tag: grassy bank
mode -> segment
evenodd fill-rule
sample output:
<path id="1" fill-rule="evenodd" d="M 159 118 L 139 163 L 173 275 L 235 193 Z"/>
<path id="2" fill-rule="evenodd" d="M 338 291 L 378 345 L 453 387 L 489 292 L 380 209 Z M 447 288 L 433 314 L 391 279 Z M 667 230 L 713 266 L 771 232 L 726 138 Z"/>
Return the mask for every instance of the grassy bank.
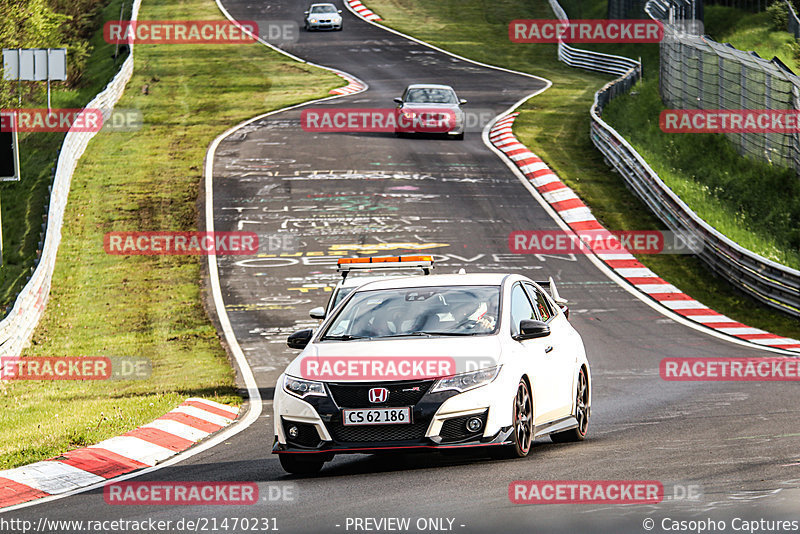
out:
<path id="1" fill-rule="evenodd" d="M 197 201 L 206 149 L 213 138 L 234 124 L 263 112 L 326 95 L 329 89 L 343 84 L 340 77 L 288 60 L 258 44 L 239 45 L 136 45 L 136 70 L 118 107 L 140 109 L 146 124 L 138 133 L 102 132 L 92 140 L 74 175 L 49 305 L 25 356 L 136 356 L 149 358 L 154 368 L 150 379 L 137 381 L 10 382 L 0 390 L 0 468 L 11 467 L 50 457 L 69 449 L 98 442 L 155 419 L 189 396 L 202 396 L 226 403 L 239 403 L 232 368 L 201 303 L 201 266 L 206 258 L 191 256 L 110 256 L 103 251 L 103 235 L 110 231 L 157 230 L 194 230 L 198 225 Z M 221 19 L 213 0 L 145 0 L 139 18 L 154 20 L 179 19 Z"/>
<path id="2" fill-rule="evenodd" d="M 595 91 L 612 78 L 570 68 L 557 61 L 555 45 L 519 45 L 508 42 L 508 23 L 515 19 L 553 18 L 547 2 L 532 3 L 521 0 L 502 0 L 490 6 L 447 0 L 430 3 L 417 0 L 371 0 L 366 4 L 384 18 L 389 26 L 461 55 L 493 64 L 543 76 L 554 82 L 551 88 L 522 106 L 514 128 L 521 141 L 542 157 L 589 206 L 606 227 L 613 230 L 635 230 L 664 229 L 662 225 L 625 186 L 621 178 L 609 169 L 589 139 L 589 111 Z M 800 337 L 800 324 L 794 319 L 777 312 L 738 292 L 726 282 L 708 271 L 699 260 L 689 256 L 643 255 L 637 258 L 667 280 L 714 309 L 747 324 L 792 337 Z M 657 45 L 597 46 L 595 50 L 643 57 L 645 80 L 656 79 L 658 52 Z M 573 18 L 604 18 L 605 2 L 566 1 L 562 4 Z"/>
<path id="3" fill-rule="evenodd" d="M 769 12 L 754 13 L 740 9 L 718 5 L 708 5 L 704 7 L 705 27 L 705 32 L 718 42 L 731 44 L 739 50 L 754 51 L 767 60 L 777 57 L 796 73 L 800 72 L 797 59 L 798 51 L 798 46 L 794 37 L 782 28 L 778 30 L 773 25 Z"/>
<path id="4" fill-rule="evenodd" d="M 48 187 L 52 182 L 52 173 L 65 133 L 20 133 L 20 164 L 22 179 L 18 182 L 0 183 L 0 205 L 2 209 L 3 261 L 0 267 L 0 317 L 4 316 L 5 312 L 28 279 L 36 258 L 36 252 L 39 247 L 41 227 L 49 196 Z M 79 84 L 71 88 L 64 82 L 53 83 L 52 96 L 52 108 L 83 108 L 114 76 L 127 55 L 124 50 L 114 59 L 114 46 L 104 42 L 101 31 L 86 42 L 92 51 L 86 68 L 82 71 Z M 43 83 L 37 82 L 38 90 L 26 91 L 21 108 L 43 108 L 47 106 L 46 94 L 42 89 Z M 102 11 L 103 21 L 119 18 L 121 0 L 112 0 Z M 9 100 L 13 108 L 18 106 L 17 98 Z"/>

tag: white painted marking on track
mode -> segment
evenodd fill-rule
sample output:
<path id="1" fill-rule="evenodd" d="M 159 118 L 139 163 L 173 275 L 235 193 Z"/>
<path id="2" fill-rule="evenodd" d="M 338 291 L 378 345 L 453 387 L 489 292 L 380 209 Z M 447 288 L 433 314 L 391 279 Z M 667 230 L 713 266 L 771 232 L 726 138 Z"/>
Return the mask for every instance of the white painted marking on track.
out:
<path id="1" fill-rule="evenodd" d="M 181 438 L 196 442 L 209 435 L 209 433 L 174 420 L 166 419 L 158 419 L 140 428 L 152 428 L 163 431 Z"/>
<path id="2" fill-rule="evenodd" d="M 56 461 L 41 461 L 29 465 L 2 471 L 2 477 L 49 494 L 58 495 L 88 485 L 104 481 L 104 478 L 67 464 Z"/>
<path id="3" fill-rule="evenodd" d="M 191 406 L 179 406 L 172 412 L 183 413 L 220 426 L 225 426 L 233 421 L 225 417 L 211 413 L 202 409 Z"/>
<path id="4" fill-rule="evenodd" d="M 177 452 L 133 436 L 117 436 L 104 441 L 88 448 L 102 448 L 138 462 L 151 466 L 176 454 Z"/>

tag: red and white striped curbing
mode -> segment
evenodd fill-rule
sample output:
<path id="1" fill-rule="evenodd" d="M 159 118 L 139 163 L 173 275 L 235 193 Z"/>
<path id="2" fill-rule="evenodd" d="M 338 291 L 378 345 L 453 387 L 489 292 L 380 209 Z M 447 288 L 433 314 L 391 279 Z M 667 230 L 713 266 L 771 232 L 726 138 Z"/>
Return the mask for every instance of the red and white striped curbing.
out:
<path id="1" fill-rule="evenodd" d="M 360 80 L 350 75 L 338 70 L 333 70 L 336 74 L 348 82 L 348 85 L 343 87 L 337 88 L 329 91 L 329 94 L 342 95 L 346 95 L 355 94 L 364 91 L 368 86 Z"/>
<path id="2" fill-rule="evenodd" d="M 378 21 L 382 20 L 380 16 L 376 14 L 372 11 L 364 6 L 360 0 L 347 0 L 347 4 L 360 16 L 365 19 L 369 21 Z"/>
<path id="3" fill-rule="evenodd" d="M 85 448 L 69 451 L 58 457 L 12 469 L 0 471 L 0 508 L 11 506 L 40 498 L 64 493 L 100 482 L 135 470 L 151 466 L 177 454 L 233 422 L 237 418 L 238 409 L 208 400 L 191 397 L 178 407 L 153 422 L 124 434 Z"/>
<path id="4" fill-rule="evenodd" d="M 760 345 L 800 352 L 800 341 L 783 337 L 745 325 L 708 308 L 659 277 L 623 248 L 621 252 L 596 254 L 604 263 L 636 288 L 675 313 L 704 326 L 740 339 Z M 490 132 L 489 137 L 493 145 L 513 161 L 534 187 L 573 231 L 594 230 L 605 230 L 586 205 L 557 176 L 543 161 L 518 141 L 512 132 L 512 125 L 518 113 L 513 113 L 496 122 Z"/>

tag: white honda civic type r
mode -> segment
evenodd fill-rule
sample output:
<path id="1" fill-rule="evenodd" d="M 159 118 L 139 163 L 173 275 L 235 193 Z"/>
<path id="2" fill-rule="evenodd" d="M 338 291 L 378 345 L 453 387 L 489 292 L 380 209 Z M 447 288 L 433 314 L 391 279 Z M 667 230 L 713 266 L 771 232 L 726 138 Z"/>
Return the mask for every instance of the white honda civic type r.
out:
<path id="1" fill-rule="evenodd" d="M 289 337 L 289 347 L 304 349 L 279 378 L 274 395 L 275 448 L 284 469 L 291 473 L 315 473 L 336 454 L 485 447 L 502 456 L 527 457 L 535 437 L 550 435 L 553 442 L 582 441 L 586 436 L 591 408 L 591 375 L 582 339 L 568 321 L 568 310 L 551 280 L 537 283 L 521 275 L 480 273 L 396 277 L 366 283 L 354 290 L 330 312 L 317 330 L 302 330 Z"/>

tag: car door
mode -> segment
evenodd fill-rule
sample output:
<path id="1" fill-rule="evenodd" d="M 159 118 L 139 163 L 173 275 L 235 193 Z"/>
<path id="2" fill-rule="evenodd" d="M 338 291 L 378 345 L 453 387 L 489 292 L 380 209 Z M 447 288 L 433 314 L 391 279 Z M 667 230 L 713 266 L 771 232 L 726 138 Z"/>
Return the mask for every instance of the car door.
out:
<path id="1" fill-rule="evenodd" d="M 558 311 L 542 290 L 533 284 L 526 282 L 524 286 L 540 320 L 551 326 L 551 332 L 549 336 L 541 339 L 545 344 L 545 359 L 551 372 L 552 388 L 551 393 L 552 411 L 548 416 L 550 421 L 570 415 L 574 401 L 573 386 L 575 362 L 575 358 L 570 349 L 571 345 L 567 330 L 559 326 L 563 319 L 558 317 Z"/>
<path id="2" fill-rule="evenodd" d="M 534 424 L 539 425 L 553 420 L 554 414 L 558 408 L 555 398 L 555 394 L 558 388 L 554 384 L 558 378 L 558 367 L 545 348 L 551 346 L 550 336 L 542 338 L 514 341 L 522 350 L 522 367 L 531 379 L 532 384 L 535 415 Z M 512 286 L 510 302 L 511 326 L 510 324 L 512 338 L 519 333 L 519 324 L 521 320 L 526 319 L 540 320 L 533 303 L 524 289 L 522 283 L 518 282 Z"/>

